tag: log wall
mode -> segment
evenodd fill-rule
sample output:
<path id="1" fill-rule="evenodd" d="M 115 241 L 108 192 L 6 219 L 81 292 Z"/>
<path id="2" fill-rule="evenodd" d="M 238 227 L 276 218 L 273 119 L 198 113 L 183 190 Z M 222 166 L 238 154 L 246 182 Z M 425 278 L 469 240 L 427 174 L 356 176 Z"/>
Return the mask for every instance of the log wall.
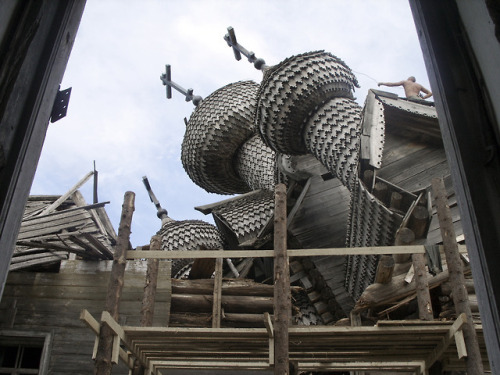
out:
<path id="1" fill-rule="evenodd" d="M 9 274 L 3 297 L 0 303 L 0 330 L 52 333 L 53 337 L 48 372 L 53 375 L 75 375 L 92 373 L 94 364 L 91 358 L 95 335 L 79 320 L 80 310 L 85 309 L 98 318 L 104 309 L 107 288 L 112 261 L 63 261 L 60 273 L 47 273 L 13 272 Z M 146 261 L 128 261 L 125 276 L 125 284 L 120 306 L 120 324 L 140 326 L 141 305 L 146 268 Z M 161 260 L 156 301 L 154 326 L 166 326 L 168 319 L 168 295 L 170 276 L 167 262 Z M 128 374 L 128 369 L 121 363 L 113 368 L 113 374 Z"/>

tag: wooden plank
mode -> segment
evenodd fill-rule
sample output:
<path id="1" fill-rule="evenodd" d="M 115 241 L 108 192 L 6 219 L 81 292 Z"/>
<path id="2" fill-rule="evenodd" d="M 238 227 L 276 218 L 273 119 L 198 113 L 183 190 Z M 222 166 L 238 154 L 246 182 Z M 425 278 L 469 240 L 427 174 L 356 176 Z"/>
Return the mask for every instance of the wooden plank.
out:
<path id="1" fill-rule="evenodd" d="M 266 312 L 265 314 L 264 312 L 264 322 L 269 338 L 269 366 L 273 366 L 275 362 L 275 350 L 274 345 L 275 347 L 274 336 L 274 330 L 270 314 Z"/>
<path id="2" fill-rule="evenodd" d="M 302 204 L 307 193 L 311 185 L 311 178 L 308 178 L 308 179 L 300 194 L 295 203 L 287 218 L 287 229 L 289 228 L 295 217 Z"/>
<path id="3" fill-rule="evenodd" d="M 270 257 L 274 256 L 273 250 L 193 250 L 189 251 L 179 250 L 172 251 L 154 250 L 147 251 L 137 250 L 128 250 L 126 256 L 128 260 L 153 258 L 162 259 L 202 258 L 243 258 Z M 315 249 L 288 249 L 288 257 L 319 256 L 326 256 L 333 255 L 337 256 L 352 255 L 365 255 L 402 254 L 425 253 L 425 246 L 421 245 L 414 245 L 410 246 L 390 246 L 368 247 L 337 248 Z M 459 251 L 465 253 L 466 249 L 466 245 L 459 245 Z"/>
<path id="4" fill-rule="evenodd" d="M 103 258 L 108 259 L 113 259 L 113 254 L 111 250 L 106 247 L 103 243 L 95 238 L 93 234 L 82 232 L 84 233 L 78 233 L 80 234 L 96 249 L 101 253 Z"/>
<path id="5" fill-rule="evenodd" d="M 287 209 L 286 188 L 285 184 L 278 184 L 275 188 L 274 234 L 274 294 L 274 352 L 275 358 L 274 375 L 285 375 L 289 374 L 289 339 L 288 328 L 291 321 L 291 301 L 290 286 L 289 261 L 287 251 L 287 220 L 286 213 Z"/>
<path id="6" fill-rule="evenodd" d="M 88 181 L 88 179 L 95 173 L 92 171 L 88 173 L 79 181 L 79 182 L 69 189 L 69 190 L 53 203 L 44 209 L 40 214 L 40 215 L 44 215 L 48 214 L 52 212 L 57 208 L 65 201 L 78 189 L 84 184 Z"/>
<path id="7" fill-rule="evenodd" d="M 466 314 L 460 314 L 452 325 L 443 339 L 436 348 L 434 348 L 425 361 L 427 369 L 429 368 L 439 359 L 450 344 L 452 339 L 454 338 L 454 334 L 459 330 L 462 329 L 463 325 L 467 323 L 467 318 Z"/>
<path id="8" fill-rule="evenodd" d="M 216 258 L 215 268 L 214 283 L 213 294 L 212 317 L 212 328 L 220 328 L 221 324 L 221 315 L 222 309 L 221 304 L 222 298 L 222 272 L 223 258 Z"/>
<path id="9" fill-rule="evenodd" d="M 89 310 L 84 309 L 83 311 L 82 309 L 80 316 L 80 320 L 84 322 L 94 333 L 96 335 L 96 339 L 98 338 L 100 329 L 100 323 L 87 311 Z M 120 358 L 126 363 L 128 363 L 128 359 L 129 359 L 128 355 L 126 351 L 120 348 L 119 353 Z M 97 352 L 97 347 L 96 350 Z"/>

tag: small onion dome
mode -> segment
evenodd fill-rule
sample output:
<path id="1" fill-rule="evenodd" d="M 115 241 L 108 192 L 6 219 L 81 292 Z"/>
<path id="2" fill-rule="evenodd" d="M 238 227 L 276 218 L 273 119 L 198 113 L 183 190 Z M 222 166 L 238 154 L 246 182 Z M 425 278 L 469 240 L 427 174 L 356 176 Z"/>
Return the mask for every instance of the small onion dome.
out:
<path id="1" fill-rule="evenodd" d="M 205 98 L 193 112 L 188 122 L 182 145 L 181 159 L 185 170 L 194 183 L 209 192 L 221 194 L 235 194 L 248 192 L 250 189 L 237 173 L 234 164 L 235 154 L 241 145 L 255 133 L 255 127 L 253 123 L 256 105 L 256 96 L 259 85 L 252 81 L 242 81 L 225 86 Z"/>
<path id="2" fill-rule="evenodd" d="M 224 242 L 221 234 L 215 226 L 209 223 L 199 220 L 192 220 L 176 221 L 172 220 L 164 223 L 159 233 L 162 241 L 161 249 L 166 251 L 179 250 L 216 250 L 224 248 Z M 196 278 L 210 278 L 214 270 L 213 265 L 213 259 L 197 259 L 198 264 L 197 268 L 208 270 L 203 274 L 196 275 Z M 176 277 L 181 272 L 184 267 L 193 262 L 193 259 L 174 259 L 172 262 L 172 277 Z"/>
<path id="3" fill-rule="evenodd" d="M 355 87 L 359 87 L 356 78 L 344 62 L 331 54 L 323 51 L 316 51 L 290 57 L 266 71 L 257 96 L 257 108 L 255 122 L 258 130 L 266 143 L 273 149 L 278 152 L 292 155 L 303 154 L 307 152 L 304 141 L 303 132 L 304 124 L 317 106 L 334 97 L 340 97 L 353 98 L 353 91 Z"/>
<path id="4" fill-rule="evenodd" d="M 335 176 L 351 191 L 357 177 L 357 169 L 359 157 L 361 132 L 361 108 L 354 100 L 340 97 L 331 99 L 319 108 L 314 110 L 314 112 L 305 125 L 304 134 L 306 149 L 312 154 Z"/>

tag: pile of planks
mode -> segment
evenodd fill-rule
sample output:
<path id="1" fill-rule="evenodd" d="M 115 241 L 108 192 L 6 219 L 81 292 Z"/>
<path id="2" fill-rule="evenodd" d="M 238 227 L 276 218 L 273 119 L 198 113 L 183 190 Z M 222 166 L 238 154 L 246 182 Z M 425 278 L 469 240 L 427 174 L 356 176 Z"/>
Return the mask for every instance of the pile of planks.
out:
<path id="1" fill-rule="evenodd" d="M 30 196 L 27 203 L 9 270 L 31 270 L 56 266 L 63 260 L 77 257 L 90 260 L 113 259 L 113 247 L 117 238 L 116 233 L 103 206 L 108 202 L 88 205 L 78 189 L 94 172 L 90 172 L 87 176 L 65 194 L 61 196 Z"/>

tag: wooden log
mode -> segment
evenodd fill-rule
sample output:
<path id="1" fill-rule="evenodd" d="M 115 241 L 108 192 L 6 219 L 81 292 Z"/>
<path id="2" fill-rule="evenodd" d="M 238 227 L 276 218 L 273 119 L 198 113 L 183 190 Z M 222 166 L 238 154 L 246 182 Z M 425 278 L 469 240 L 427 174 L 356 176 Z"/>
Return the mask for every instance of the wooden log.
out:
<path id="1" fill-rule="evenodd" d="M 370 192 L 372 190 L 374 177 L 374 171 L 372 170 L 365 170 L 363 174 L 363 182 L 364 184 Z"/>
<path id="2" fill-rule="evenodd" d="M 131 225 L 134 208 L 135 193 L 131 192 L 126 192 L 124 198 L 118 234 L 118 240 L 114 250 L 114 256 L 106 300 L 106 309 L 115 320 L 119 321 L 119 304 L 123 287 L 126 262 L 126 252 L 129 246 L 129 242 L 131 230 Z M 112 368 L 112 356 L 113 334 L 112 330 L 105 324 L 101 323 L 99 336 L 99 340 L 94 367 L 94 375 L 110 375 Z"/>
<path id="3" fill-rule="evenodd" d="M 380 257 L 377 268 L 375 278 L 375 283 L 387 284 L 391 281 L 395 264 L 394 258 L 389 255 L 384 255 Z"/>
<path id="4" fill-rule="evenodd" d="M 470 279 L 464 279 L 464 284 L 468 293 L 471 294 L 475 294 L 474 280 Z M 451 295 L 452 291 L 452 286 L 450 282 L 446 282 L 441 285 L 441 293 L 444 295 Z"/>
<path id="5" fill-rule="evenodd" d="M 429 321 L 433 320 L 433 312 L 429 288 L 429 285 L 427 279 L 426 265 L 425 258 L 424 254 L 412 254 L 412 260 L 414 269 L 415 281 L 415 285 L 417 296 L 418 307 L 419 315 L 419 319 Z"/>
<path id="6" fill-rule="evenodd" d="M 402 194 L 394 191 L 395 192 L 392 192 L 390 199 L 390 208 L 394 210 L 401 210 L 401 205 L 403 198 Z"/>
<path id="7" fill-rule="evenodd" d="M 404 274 L 406 275 L 410 269 L 412 265 L 412 261 L 411 258 L 405 262 L 395 264 L 395 266 L 393 272 L 393 277 L 398 276 Z"/>
<path id="8" fill-rule="evenodd" d="M 236 325 L 245 324 L 250 325 L 256 327 L 265 327 L 263 314 L 258 314 L 236 313 L 228 313 L 224 312 L 222 319 L 225 324 L 230 323 L 235 323 Z M 271 317 L 272 319 L 272 314 Z"/>
<path id="9" fill-rule="evenodd" d="M 465 359 L 468 375 L 478 375 L 484 373 L 482 360 L 477 337 L 473 322 L 472 315 L 465 283 L 463 267 L 459 252 L 450 209 L 447 203 L 447 195 L 443 179 L 435 178 L 432 181 L 432 189 L 444 247 L 444 251 L 450 276 L 449 278 L 452 289 L 452 295 L 457 315 L 464 313 L 466 314 L 467 320 L 462 329 L 468 356 Z"/>
<path id="10" fill-rule="evenodd" d="M 212 323 L 212 313 L 170 313 L 169 327 L 193 327 L 210 328 Z"/>
<path id="11" fill-rule="evenodd" d="M 153 325 L 155 301 L 158 277 L 159 259 L 148 259 L 147 264 L 146 277 L 141 312 L 141 327 L 150 327 Z M 150 244 L 150 248 L 159 248 L 161 245 L 161 237 L 156 235 L 151 238 Z"/>
<path id="12" fill-rule="evenodd" d="M 215 269 L 216 259 L 204 258 L 199 259 L 194 259 L 189 275 L 190 279 L 204 279 L 211 278 L 213 274 Z M 199 250 L 208 250 L 205 246 L 200 246 Z"/>
<path id="13" fill-rule="evenodd" d="M 222 281 L 222 295 L 262 296 L 273 297 L 274 293 L 274 289 L 273 285 L 259 283 L 249 279 L 244 279 L 224 278 Z M 171 279 L 172 289 L 172 294 L 202 294 L 200 295 L 210 294 L 214 288 L 214 279 L 198 279 L 194 280 L 186 279 Z M 290 290 L 294 293 L 298 292 L 302 289 L 297 286 L 292 286 Z"/>
<path id="14" fill-rule="evenodd" d="M 274 375 L 290 375 L 289 360 L 289 337 L 288 328 L 291 321 L 291 304 L 289 266 L 289 261 L 287 253 L 286 194 L 286 186 L 283 184 L 277 184 L 275 190 L 274 225 L 274 284 L 275 288 L 274 299 L 274 346 L 275 358 Z"/>
<path id="15" fill-rule="evenodd" d="M 409 284 L 404 281 L 406 275 L 402 274 L 394 277 L 390 283 L 386 284 L 372 284 L 367 287 L 355 305 L 354 310 L 356 312 L 375 307 L 384 306 L 398 301 L 410 295 L 415 294 L 415 281 Z M 444 271 L 428 279 L 429 287 L 431 289 L 436 287 L 447 280 L 449 276 L 448 271 Z"/>
<path id="16" fill-rule="evenodd" d="M 398 246 L 406 246 L 410 245 L 414 242 L 415 238 L 415 233 L 410 229 L 405 227 L 399 229 L 396 234 L 395 245 Z M 393 256 L 396 263 L 403 263 L 411 259 L 411 254 L 394 254 Z"/>
<path id="17" fill-rule="evenodd" d="M 221 322 L 221 327 L 244 328 L 265 328 L 263 314 L 232 313 L 223 312 Z M 173 313 L 170 318 L 170 322 L 169 326 L 174 327 L 191 327 L 212 328 L 212 313 Z"/>
<path id="18" fill-rule="evenodd" d="M 222 295 L 221 300 L 221 305 L 224 311 L 231 313 L 261 313 L 268 312 L 272 313 L 273 309 L 273 298 L 269 297 L 247 296 L 226 296 Z M 212 312 L 213 298 L 213 294 L 201 295 L 188 295 L 172 294 L 171 299 L 171 313 L 188 312 Z"/>
<path id="19" fill-rule="evenodd" d="M 373 191 L 373 195 L 385 204 L 387 204 L 388 196 L 388 185 L 382 182 L 376 182 Z"/>
<path id="20" fill-rule="evenodd" d="M 429 213 L 426 206 L 417 205 L 414 209 L 410 217 L 409 221 L 408 226 L 414 233 L 416 239 L 425 237 L 429 223 Z"/>

